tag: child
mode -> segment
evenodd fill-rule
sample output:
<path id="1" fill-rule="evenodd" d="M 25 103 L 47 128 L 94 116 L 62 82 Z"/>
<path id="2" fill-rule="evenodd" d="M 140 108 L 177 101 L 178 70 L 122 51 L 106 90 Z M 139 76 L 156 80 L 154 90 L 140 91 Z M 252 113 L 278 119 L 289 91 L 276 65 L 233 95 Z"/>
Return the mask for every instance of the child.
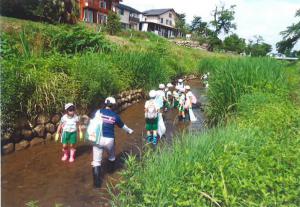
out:
<path id="1" fill-rule="evenodd" d="M 179 104 L 179 93 L 177 91 L 178 89 L 178 87 L 176 87 L 177 90 L 174 90 L 173 93 L 173 106 L 174 108 L 178 108 Z"/>
<path id="2" fill-rule="evenodd" d="M 178 105 L 179 113 L 179 119 L 182 119 L 184 122 L 185 118 L 185 106 L 186 102 L 185 104 L 186 101 L 185 88 L 180 88 L 179 91 L 180 91 L 179 102 L 179 107 Z"/>
<path id="3" fill-rule="evenodd" d="M 77 115 L 75 113 L 75 106 L 71 103 L 69 103 L 65 105 L 66 114 L 62 117 L 59 125 L 57 131 L 55 139 L 57 141 L 59 137 L 59 136 L 61 132 L 61 139 L 63 146 L 63 156 L 60 160 L 65 161 L 69 158 L 69 162 L 74 162 L 75 158 L 75 154 L 76 150 L 75 145 L 77 141 L 77 136 L 78 136 L 77 132 L 79 132 L 80 138 L 81 140 L 82 136 L 81 130 L 79 126 L 79 119 Z M 70 147 L 70 152 L 68 148 L 68 147 L 68 143 Z"/>
<path id="4" fill-rule="evenodd" d="M 176 87 L 178 87 L 180 89 L 185 87 L 185 85 L 183 81 L 183 79 L 179 79 L 177 84 Z"/>
<path id="5" fill-rule="evenodd" d="M 152 90 L 149 92 L 149 96 L 150 98 L 145 104 L 145 116 L 146 122 L 147 138 L 147 142 L 150 143 L 152 142 L 155 146 L 156 145 L 158 140 L 157 139 L 158 121 L 158 113 L 160 108 L 159 107 L 156 103 L 155 99 L 156 97 L 156 91 Z M 151 133 L 152 131 L 152 135 Z"/>
<path id="6" fill-rule="evenodd" d="M 167 107 L 168 109 L 172 108 L 170 107 L 173 106 L 173 95 L 171 90 L 173 87 L 174 86 L 170 83 L 167 84 L 166 93 Z"/>
<path id="7" fill-rule="evenodd" d="M 113 111 L 116 106 L 116 99 L 113 97 L 109 97 L 105 99 L 104 105 L 105 104 L 104 108 L 97 111 L 94 117 L 102 121 L 102 134 L 101 138 L 98 143 L 93 144 L 93 159 L 92 163 L 93 169 L 92 167 L 94 187 L 99 189 L 101 186 L 101 164 L 103 156 L 103 151 L 107 151 L 109 155 L 108 160 L 110 164 L 109 167 L 109 172 L 113 173 L 115 166 L 115 162 L 116 158 L 115 151 L 115 126 L 117 126 L 125 131 L 129 134 L 133 134 L 133 130 L 127 127 L 127 125 L 123 122 L 121 118 L 118 114 Z"/>
<path id="8" fill-rule="evenodd" d="M 166 99 L 165 94 L 165 85 L 163 84 L 159 84 L 159 89 L 160 90 L 156 91 L 156 95 L 155 99 L 156 103 L 161 110 L 163 110 L 165 103 Z"/>

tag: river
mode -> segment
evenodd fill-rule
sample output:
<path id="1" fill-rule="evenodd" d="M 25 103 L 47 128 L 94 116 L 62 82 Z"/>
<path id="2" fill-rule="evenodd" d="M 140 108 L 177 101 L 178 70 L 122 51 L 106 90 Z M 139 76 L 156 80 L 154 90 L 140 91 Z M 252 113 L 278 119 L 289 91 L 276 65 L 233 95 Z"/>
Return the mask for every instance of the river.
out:
<path id="1" fill-rule="evenodd" d="M 121 130 L 116 128 L 116 148 L 117 160 L 116 171 L 112 173 L 107 173 L 107 154 L 105 154 L 103 162 L 103 181 L 101 189 L 94 189 L 92 181 L 92 169 L 91 165 L 92 153 L 92 147 L 86 143 L 79 143 L 77 149 L 77 155 L 74 163 L 65 163 L 60 160 L 62 154 L 61 149 L 61 144 L 52 142 L 48 144 L 34 147 L 2 157 L 1 163 L 2 199 L 2 206 L 7 207 L 19 207 L 23 206 L 30 201 L 37 201 L 38 206 L 45 207 L 53 207 L 57 204 L 61 204 L 65 207 L 88 207 L 109 206 L 110 195 L 107 191 L 106 185 L 110 183 L 114 185 L 119 182 L 120 178 L 118 173 L 124 166 L 124 160 L 127 154 L 133 154 L 140 155 L 144 144 L 145 144 L 144 115 L 143 111 L 144 107 L 144 102 L 140 102 L 130 107 L 121 113 L 121 117 L 126 124 L 136 132 L 132 135 L 127 135 Z M 176 110 L 170 111 L 165 114 L 165 121 L 167 129 L 166 140 L 171 141 L 175 134 L 179 133 L 183 130 L 194 131 L 199 131 L 203 129 L 204 125 L 204 117 L 203 112 L 199 109 L 195 109 L 194 112 L 199 121 L 192 123 L 186 123 L 178 122 L 176 116 Z M 206 102 L 206 92 L 198 80 L 189 81 L 193 92 L 201 103 Z"/>

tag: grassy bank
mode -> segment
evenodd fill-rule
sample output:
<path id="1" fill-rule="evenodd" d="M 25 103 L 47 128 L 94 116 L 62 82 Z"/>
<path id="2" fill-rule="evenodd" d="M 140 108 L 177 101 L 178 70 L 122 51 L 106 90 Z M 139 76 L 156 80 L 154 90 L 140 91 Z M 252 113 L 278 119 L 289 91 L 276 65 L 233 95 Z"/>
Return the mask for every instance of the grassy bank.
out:
<path id="1" fill-rule="evenodd" d="M 206 70 L 212 69 L 209 96 L 210 101 L 220 100 L 220 103 L 209 106 L 208 113 L 217 111 L 222 114 L 216 117 L 214 122 L 219 123 L 219 126 L 200 134 L 184 134 L 176 139 L 172 146 L 163 146 L 155 152 L 147 152 L 140 162 L 131 156 L 127 162 L 127 169 L 122 173 L 123 181 L 117 187 L 119 195 L 115 197 L 113 204 L 117 206 L 296 206 L 300 205 L 300 191 L 299 187 L 300 165 L 300 111 L 299 98 L 300 66 L 273 62 L 266 59 L 236 59 L 234 60 L 219 60 L 220 65 L 214 68 L 206 66 Z"/>
<path id="2" fill-rule="evenodd" d="M 31 119 L 38 113 L 53 113 L 61 111 L 65 102 L 73 102 L 78 106 L 86 110 L 95 106 L 106 96 L 115 94 L 126 89 L 139 88 L 149 89 L 157 85 L 161 82 L 165 83 L 178 76 L 197 72 L 197 60 L 212 55 L 202 51 L 178 47 L 164 39 L 153 34 L 129 31 L 122 32 L 117 36 L 110 36 L 98 31 L 99 28 L 81 24 L 75 26 L 61 25 L 53 25 L 14 19 L 12 18 L 0 17 L 2 27 L 1 38 L 1 69 L 1 77 L 2 97 L 1 110 L 2 114 L 1 119 L 4 128 L 13 127 L 16 117 L 25 116 Z"/>

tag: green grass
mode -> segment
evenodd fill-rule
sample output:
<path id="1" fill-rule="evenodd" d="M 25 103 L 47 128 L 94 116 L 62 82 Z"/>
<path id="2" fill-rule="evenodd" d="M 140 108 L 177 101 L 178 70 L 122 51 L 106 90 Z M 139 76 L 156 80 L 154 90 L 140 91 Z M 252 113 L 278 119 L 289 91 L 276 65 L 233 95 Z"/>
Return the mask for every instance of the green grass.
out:
<path id="1" fill-rule="evenodd" d="M 300 78 L 293 77 L 299 73 L 300 68 L 293 65 L 292 67 L 279 67 L 283 70 L 274 71 L 273 77 L 278 77 L 276 73 L 283 77 L 277 84 L 273 83 L 271 88 L 262 87 L 257 81 L 246 82 L 248 72 L 240 73 L 225 66 L 227 70 L 222 70 L 225 78 L 234 71 L 240 76 L 238 80 L 243 80 L 247 84 L 253 83 L 257 84 L 254 90 L 244 92 L 236 99 L 235 114 L 228 115 L 227 124 L 206 131 L 199 134 L 185 134 L 175 139 L 171 146 L 162 146 L 156 151 L 147 151 L 141 161 L 131 156 L 127 161 L 127 169 L 121 173 L 124 179 L 116 187 L 119 194 L 114 197 L 113 206 L 290 206 L 299 206 L 300 202 L 299 176 L 300 172 L 300 108 L 294 96 L 289 95 L 299 89 Z M 259 63 L 252 63 L 250 59 L 236 61 L 243 64 L 250 61 L 254 67 L 261 62 L 253 58 Z M 224 92 L 232 82 L 227 81 L 223 83 Z M 272 83 L 273 79 L 265 77 L 265 82 Z M 258 74 L 269 73 L 264 70 Z M 255 80 L 263 80 L 261 76 Z M 234 61 L 229 61 L 231 63 L 238 64 Z M 252 77 L 256 77 L 251 71 Z"/>
<path id="2" fill-rule="evenodd" d="M 1 72 L 2 100 L 1 106 L 3 129 L 10 127 L 14 128 L 15 121 L 18 117 L 25 116 L 29 119 L 33 119 L 37 113 L 54 113 L 62 111 L 64 102 L 74 102 L 77 106 L 86 110 L 92 108 L 107 96 L 116 94 L 121 91 L 136 88 L 142 88 L 146 90 L 157 87 L 160 82 L 168 82 L 176 77 L 187 74 L 198 73 L 197 69 L 198 59 L 212 55 L 202 51 L 179 47 L 162 38 L 150 33 L 124 31 L 115 37 L 109 36 L 93 27 L 81 24 L 75 26 L 46 24 L 4 17 L 0 17 L 2 26 L 1 37 L 1 68 Z"/>
<path id="3" fill-rule="evenodd" d="M 200 62 L 199 68 L 200 72 L 206 71 L 210 71 L 211 75 L 209 78 L 209 89 L 208 93 L 209 103 L 210 104 L 207 110 L 207 114 L 210 122 L 213 125 L 223 122 L 226 122 L 231 113 L 236 111 L 236 107 L 239 100 L 242 95 L 259 91 L 273 93 L 283 96 L 287 94 L 288 87 L 284 65 L 276 60 L 267 58 L 242 58 L 234 57 L 236 58 L 218 59 L 205 59 Z"/>

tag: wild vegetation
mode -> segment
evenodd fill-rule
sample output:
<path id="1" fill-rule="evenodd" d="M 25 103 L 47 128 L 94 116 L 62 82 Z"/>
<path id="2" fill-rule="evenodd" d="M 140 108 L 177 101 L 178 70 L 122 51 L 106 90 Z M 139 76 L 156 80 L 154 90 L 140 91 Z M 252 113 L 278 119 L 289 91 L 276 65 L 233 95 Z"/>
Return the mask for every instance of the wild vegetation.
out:
<path id="1" fill-rule="evenodd" d="M 300 133 L 299 86 L 300 81 L 299 77 L 300 69 L 299 65 L 287 65 L 267 59 L 238 59 L 220 59 L 215 62 L 211 59 L 203 60 L 199 68 L 202 71 L 210 71 L 211 75 L 209 94 L 210 104 L 208 108 L 208 112 L 211 122 L 220 124 L 218 126 L 199 134 L 183 134 L 175 140 L 171 146 L 163 146 L 156 151 L 149 151 L 139 160 L 132 156 L 127 161 L 127 169 L 122 172 L 123 180 L 117 187 L 119 194 L 114 197 L 113 206 L 296 206 L 300 205 L 299 177 L 300 171 L 299 164 L 300 149 L 299 151 Z"/>
<path id="2" fill-rule="evenodd" d="M 123 90 L 135 88 L 142 88 L 147 89 L 161 82 L 166 82 L 175 77 L 186 74 L 196 73 L 197 62 L 194 60 L 209 55 L 203 52 L 191 49 L 180 48 L 153 34 L 129 31 L 122 32 L 119 37 L 111 37 L 99 31 L 97 27 L 91 27 L 81 24 L 76 26 L 44 24 L 1 17 L 3 28 L 1 35 L 1 69 L 2 102 L 1 107 L 2 114 L 1 119 L 3 129 L 13 127 L 14 121 L 17 117 L 24 116 L 32 120 L 36 114 L 45 112 L 53 113 L 61 111 L 65 102 L 74 102 L 77 106 L 86 110 L 97 106 L 105 96 L 115 94 Z"/>

